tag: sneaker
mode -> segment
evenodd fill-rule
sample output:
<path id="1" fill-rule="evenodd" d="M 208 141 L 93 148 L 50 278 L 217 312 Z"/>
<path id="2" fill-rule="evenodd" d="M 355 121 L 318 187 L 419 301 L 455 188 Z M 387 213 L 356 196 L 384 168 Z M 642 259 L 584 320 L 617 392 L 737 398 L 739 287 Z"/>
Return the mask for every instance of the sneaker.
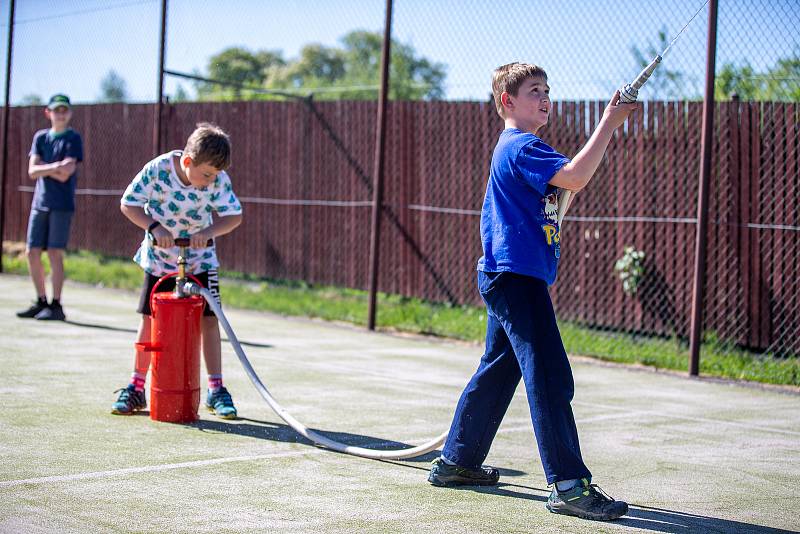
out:
<path id="1" fill-rule="evenodd" d="M 478 469 L 463 467 L 446 463 L 440 456 L 432 462 L 431 468 L 428 480 L 432 485 L 442 487 L 448 487 L 465 485 L 472 486 L 491 486 L 497 484 L 499 480 L 499 471 L 493 467 L 483 466 Z"/>
<path id="2" fill-rule="evenodd" d="M 16 313 L 17 317 L 22 318 L 34 318 L 38 314 L 49 307 L 48 306 L 46 301 L 37 300 L 27 309 Z"/>
<path id="3" fill-rule="evenodd" d="M 628 504 L 622 501 L 617 501 L 606 494 L 595 484 L 590 484 L 587 479 L 583 479 L 581 484 L 569 490 L 559 493 L 554 485 L 545 507 L 552 513 L 574 516 L 585 519 L 608 521 L 620 518 L 628 512 Z"/>
<path id="4" fill-rule="evenodd" d="M 116 402 L 113 403 L 111 413 L 118 415 L 131 415 L 133 412 L 145 409 L 147 405 L 146 399 L 144 391 L 136 391 L 132 383 L 125 388 L 117 390 L 114 393 L 121 392 Z"/>
<path id="5" fill-rule="evenodd" d="M 49 305 L 40 311 L 39 313 L 35 315 L 35 319 L 40 320 L 65 321 L 65 315 L 62 307 L 59 302 L 54 302 Z"/>
<path id="6" fill-rule="evenodd" d="M 237 411 L 235 407 L 231 396 L 225 387 L 220 388 L 215 390 L 208 390 L 206 402 L 206 408 L 217 416 L 224 419 L 237 419 Z"/>

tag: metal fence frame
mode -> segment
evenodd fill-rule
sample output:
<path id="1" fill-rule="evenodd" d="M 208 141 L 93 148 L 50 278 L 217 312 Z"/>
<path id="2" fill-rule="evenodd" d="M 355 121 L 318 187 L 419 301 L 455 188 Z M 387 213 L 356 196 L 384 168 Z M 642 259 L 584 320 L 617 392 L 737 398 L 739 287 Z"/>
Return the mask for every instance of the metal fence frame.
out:
<path id="1" fill-rule="evenodd" d="M 703 334 L 703 305 L 706 282 L 709 223 L 709 182 L 712 171 L 712 153 L 715 103 L 714 98 L 716 43 L 717 0 L 709 0 L 705 87 L 703 102 L 701 147 L 698 165 L 698 194 L 696 204 L 694 264 L 692 288 L 692 300 L 689 375 L 699 374 L 700 347 Z M 371 190 L 372 200 L 367 203 L 371 208 L 369 260 L 369 303 L 368 328 L 374 329 L 377 310 L 376 300 L 381 243 L 381 220 L 386 217 L 397 224 L 397 217 L 383 201 L 383 188 L 386 153 L 386 132 L 387 100 L 391 83 L 389 72 L 393 6 L 392 0 L 386 0 L 385 21 L 381 67 L 381 85 L 376 113 L 373 169 L 371 177 L 362 171 L 364 178 L 372 178 Z M 10 0 L 9 13 L 8 51 L 6 61 L 5 105 L 2 120 L 3 144 L 2 173 L 0 177 L 0 239 L 5 237 L 7 211 L 8 135 L 10 116 L 9 93 L 12 74 L 11 66 L 15 9 L 15 0 Z M 167 27 L 168 0 L 161 0 L 159 63 L 157 98 L 153 115 L 153 153 L 160 153 L 166 136 L 164 125 L 165 103 L 163 94 L 165 74 L 176 74 L 164 68 Z M 324 123 L 325 119 L 314 106 L 313 99 L 304 97 L 296 99 L 305 104 L 310 115 L 316 113 L 317 119 Z M 0 257 L 0 273 L 3 267 Z"/>

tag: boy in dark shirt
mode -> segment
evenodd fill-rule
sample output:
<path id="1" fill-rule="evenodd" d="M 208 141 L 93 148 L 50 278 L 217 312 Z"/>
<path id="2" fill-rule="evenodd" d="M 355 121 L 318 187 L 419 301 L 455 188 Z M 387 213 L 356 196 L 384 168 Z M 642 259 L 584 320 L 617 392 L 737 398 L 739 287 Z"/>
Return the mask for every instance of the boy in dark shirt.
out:
<path id="1" fill-rule="evenodd" d="M 51 128 L 37 131 L 31 145 L 28 173 L 30 178 L 36 182 L 28 226 L 26 251 L 30 275 L 38 297 L 28 309 L 18 312 L 17 316 L 23 318 L 35 318 L 39 320 L 65 320 L 65 315 L 60 302 L 64 278 L 64 251 L 67 245 L 72 217 L 75 210 L 75 193 L 77 178 L 77 165 L 83 158 L 82 140 L 79 134 L 68 126 L 72 115 L 70 100 L 65 94 L 52 95 L 44 113 L 51 122 Z M 43 249 L 47 251 L 50 263 L 53 298 L 49 305 L 46 297 L 44 268 L 41 259 Z"/>

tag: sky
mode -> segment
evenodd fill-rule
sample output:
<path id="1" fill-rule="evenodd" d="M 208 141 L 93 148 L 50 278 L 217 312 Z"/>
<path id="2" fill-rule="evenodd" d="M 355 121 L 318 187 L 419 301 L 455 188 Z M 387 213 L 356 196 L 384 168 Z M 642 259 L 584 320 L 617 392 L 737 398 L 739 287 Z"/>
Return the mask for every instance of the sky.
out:
<path id="1" fill-rule="evenodd" d="M 514 61 L 538 63 L 547 70 L 554 100 L 607 98 L 615 88 L 634 78 L 640 69 L 630 49 L 634 46 L 644 50 L 656 43 L 660 29 L 673 38 L 705 0 L 673 0 L 669 2 L 649 0 L 567 0 L 559 3 L 536 0 L 394 0 L 393 38 L 414 47 L 418 54 L 446 66 L 446 99 L 486 100 L 490 93 L 491 71 L 498 65 Z M 158 58 L 160 0 L 17 0 L 12 66 L 11 101 L 15 105 L 31 94 L 44 98 L 56 92 L 66 92 L 78 103 L 98 100 L 101 81 L 112 69 L 125 80 L 130 102 L 152 102 L 156 99 Z M 166 68 L 177 71 L 205 73 L 210 56 L 230 46 L 281 51 L 286 59 L 296 57 L 303 46 L 313 42 L 335 47 L 343 35 L 355 29 L 383 31 L 385 2 L 380 0 L 170 0 L 167 19 Z M 800 54 L 800 3 L 796 0 L 719 0 L 717 65 L 748 62 L 758 70 L 767 69 L 779 58 Z M 705 63 L 708 10 L 706 6 L 681 36 L 660 67 L 685 73 L 685 93 L 699 95 L 702 91 Z M 7 56 L 8 0 L 0 0 L 2 57 Z M 192 83 L 167 76 L 165 90 L 169 96 L 181 84 L 192 94 Z"/>

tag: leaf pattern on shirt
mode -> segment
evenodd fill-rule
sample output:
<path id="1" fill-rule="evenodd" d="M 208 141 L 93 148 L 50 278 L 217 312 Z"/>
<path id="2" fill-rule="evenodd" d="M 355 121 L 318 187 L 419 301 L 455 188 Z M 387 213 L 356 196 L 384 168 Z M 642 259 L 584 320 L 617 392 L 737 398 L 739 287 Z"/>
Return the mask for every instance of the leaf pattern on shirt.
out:
<path id="1" fill-rule="evenodd" d="M 172 170 L 172 152 L 160 156 L 147 164 L 128 186 L 122 198 L 124 204 L 143 207 L 146 213 L 171 232 L 174 237 L 189 237 L 208 227 L 213 222 L 212 213 L 241 214 L 241 206 L 227 174 L 223 172 L 217 175 L 212 185 L 204 188 L 196 188 L 182 184 Z M 145 237 L 134 259 L 145 271 L 157 276 L 175 271 L 179 250 L 178 246 L 166 249 L 153 248 L 151 240 Z M 193 274 L 217 268 L 218 262 L 214 246 L 194 249 L 187 253 L 187 272 Z"/>

